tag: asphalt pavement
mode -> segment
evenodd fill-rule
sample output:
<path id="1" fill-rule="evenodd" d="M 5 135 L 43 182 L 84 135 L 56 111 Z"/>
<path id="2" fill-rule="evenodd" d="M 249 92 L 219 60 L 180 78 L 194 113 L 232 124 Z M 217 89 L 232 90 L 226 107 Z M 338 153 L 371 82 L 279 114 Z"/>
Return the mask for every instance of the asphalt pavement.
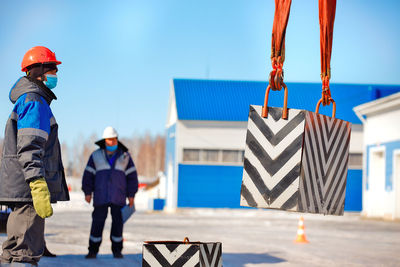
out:
<path id="1" fill-rule="evenodd" d="M 226 209 L 183 209 L 174 213 L 138 211 L 124 226 L 124 259 L 113 259 L 111 251 L 110 233 L 111 215 L 108 216 L 103 236 L 103 241 L 98 258 L 94 260 L 83 259 L 87 252 L 92 207 L 84 203 L 80 195 L 74 195 L 71 203 L 54 207 L 54 216 L 46 220 L 46 239 L 49 250 L 59 255 L 55 258 L 42 258 L 38 266 L 140 266 L 143 241 L 168 240 L 182 241 L 186 236 L 192 241 L 222 242 L 223 256 L 223 266 L 301 266 L 400 266 L 400 223 L 377 220 L 362 219 L 357 213 L 347 213 L 343 216 L 328 216 L 269 210 L 245 209 L 234 210 Z M 292 242 L 297 238 L 298 221 L 301 214 L 304 218 L 305 235 L 309 243 L 299 244 Z M 0 236 L 0 242 L 6 238 L 4 234 Z"/>

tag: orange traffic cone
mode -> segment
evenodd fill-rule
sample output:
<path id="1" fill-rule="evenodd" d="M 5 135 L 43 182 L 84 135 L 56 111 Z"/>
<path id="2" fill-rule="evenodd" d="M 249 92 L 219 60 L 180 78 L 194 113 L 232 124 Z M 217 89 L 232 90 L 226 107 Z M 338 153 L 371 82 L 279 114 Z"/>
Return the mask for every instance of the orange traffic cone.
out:
<path id="1" fill-rule="evenodd" d="M 293 241 L 296 243 L 309 243 L 305 236 L 305 233 L 304 220 L 302 215 L 299 220 L 297 233 L 297 237 L 296 240 Z"/>

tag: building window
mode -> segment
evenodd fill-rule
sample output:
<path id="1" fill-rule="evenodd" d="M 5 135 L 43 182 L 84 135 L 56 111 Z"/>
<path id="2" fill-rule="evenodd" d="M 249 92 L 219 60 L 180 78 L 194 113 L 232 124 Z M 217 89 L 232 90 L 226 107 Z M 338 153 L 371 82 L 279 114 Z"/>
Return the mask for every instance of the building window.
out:
<path id="1" fill-rule="evenodd" d="M 200 161 L 200 150 L 198 149 L 184 149 L 183 154 L 183 161 Z"/>
<path id="2" fill-rule="evenodd" d="M 225 162 L 235 163 L 242 162 L 243 160 L 243 155 L 244 151 L 236 150 L 223 150 L 222 153 L 222 161 Z"/>
<path id="3" fill-rule="evenodd" d="M 244 150 L 229 150 L 207 149 L 183 149 L 183 161 L 188 163 L 201 164 L 207 164 L 228 165 L 232 164 L 235 165 L 239 165 L 243 163 L 244 155 Z"/>
<path id="4" fill-rule="evenodd" d="M 362 169 L 362 153 L 350 153 L 349 156 L 349 160 L 348 165 L 350 169 Z"/>
<path id="5" fill-rule="evenodd" d="M 202 150 L 202 161 L 209 162 L 218 162 L 219 157 L 219 151 L 217 150 Z"/>

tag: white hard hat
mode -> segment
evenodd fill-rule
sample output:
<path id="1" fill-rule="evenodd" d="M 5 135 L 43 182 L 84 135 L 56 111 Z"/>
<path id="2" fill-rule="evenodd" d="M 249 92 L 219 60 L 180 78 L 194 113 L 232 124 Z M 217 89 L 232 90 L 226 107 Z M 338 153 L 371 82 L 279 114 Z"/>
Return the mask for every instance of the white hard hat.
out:
<path id="1" fill-rule="evenodd" d="M 111 138 L 116 138 L 118 137 L 118 133 L 117 132 L 113 127 L 109 126 L 104 129 L 102 138 L 104 139 Z"/>

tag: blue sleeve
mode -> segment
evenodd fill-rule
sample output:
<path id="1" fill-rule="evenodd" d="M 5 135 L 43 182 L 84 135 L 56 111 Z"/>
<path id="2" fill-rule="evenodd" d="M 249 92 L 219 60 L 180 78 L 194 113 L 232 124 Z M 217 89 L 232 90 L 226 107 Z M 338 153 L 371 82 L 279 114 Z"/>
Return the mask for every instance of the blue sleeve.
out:
<path id="1" fill-rule="evenodd" d="M 83 191 L 85 195 L 91 195 L 94 190 L 94 186 L 95 180 L 96 171 L 92 155 L 91 155 L 85 168 L 82 180 L 82 191 Z"/>
<path id="2" fill-rule="evenodd" d="M 28 182 L 36 178 L 45 177 L 44 165 L 43 164 L 44 150 L 50 131 L 50 117 L 51 112 L 47 103 L 39 95 L 33 94 L 26 94 L 19 98 L 15 106 L 14 111 L 18 115 L 17 128 L 17 149 L 18 159 L 22 167 L 25 178 Z"/>
<path id="3" fill-rule="evenodd" d="M 50 133 L 50 119 L 52 115 L 51 111 L 48 105 L 43 98 L 39 98 L 37 97 L 33 98 L 29 96 L 25 95 L 18 100 L 16 104 L 16 111 L 18 118 L 17 126 L 19 133 L 23 132 L 28 134 L 31 133 L 39 135 L 47 138 Z"/>

